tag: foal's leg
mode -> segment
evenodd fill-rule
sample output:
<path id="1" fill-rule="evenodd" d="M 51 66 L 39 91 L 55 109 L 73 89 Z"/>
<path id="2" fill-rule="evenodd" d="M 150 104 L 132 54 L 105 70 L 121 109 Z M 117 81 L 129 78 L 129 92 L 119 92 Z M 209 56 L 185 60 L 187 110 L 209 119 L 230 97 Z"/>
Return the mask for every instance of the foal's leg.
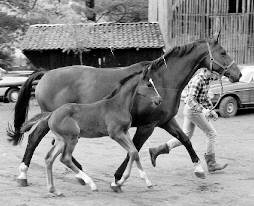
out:
<path id="1" fill-rule="evenodd" d="M 36 148 L 39 144 L 44 136 L 49 132 L 49 128 L 47 120 L 41 120 L 36 127 L 31 133 L 28 138 L 28 141 L 24 156 L 23 157 L 22 161 L 19 167 L 19 176 L 17 177 L 17 181 L 20 186 L 28 186 L 27 179 L 27 172 L 33 155 Z M 82 167 L 77 160 L 72 157 L 72 159 L 75 165 L 81 170 L 82 170 Z M 84 181 L 79 178 L 77 178 L 80 183 L 84 185 L 85 183 Z"/>
<path id="2" fill-rule="evenodd" d="M 160 127 L 164 129 L 177 139 L 184 145 L 188 152 L 194 165 L 194 173 L 197 177 L 201 178 L 205 178 L 205 174 L 204 170 L 201 165 L 200 161 L 194 149 L 193 148 L 189 138 L 188 137 L 182 130 L 175 119 L 175 118 L 172 119 Z"/>
<path id="3" fill-rule="evenodd" d="M 78 141 L 78 137 L 76 136 L 72 136 L 74 137 L 63 137 L 65 138 L 66 146 L 64 150 L 61 158 L 60 161 L 73 171 L 76 175 L 77 178 L 83 179 L 84 182 L 88 183 L 92 191 L 97 191 L 97 187 L 95 183 L 93 181 L 85 172 L 81 170 L 73 163 L 72 158 L 72 154 L 76 145 Z"/>
<path id="4" fill-rule="evenodd" d="M 148 125 L 150 126 L 142 126 L 138 127 L 132 141 L 133 141 L 134 144 L 137 150 L 139 151 L 145 142 L 150 136 L 154 130 L 154 126 L 152 125 Z M 115 176 L 115 180 L 116 182 L 121 179 L 122 176 L 125 170 L 129 160 L 129 156 L 128 153 L 125 159 L 117 170 L 114 175 Z"/>
<path id="5" fill-rule="evenodd" d="M 111 188 L 115 191 L 118 192 L 120 187 L 124 184 L 125 181 L 129 178 L 131 171 L 133 163 L 133 161 L 136 161 L 140 174 L 145 180 L 148 187 L 151 187 L 152 185 L 151 181 L 148 178 L 141 164 L 138 152 L 133 143 L 131 140 L 129 133 L 128 132 L 125 134 L 123 133 L 115 135 L 116 136 L 111 136 L 112 138 L 113 139 L 119 143 L 124 149 L 126 149 L 129 155 L 130 159 L 128 163 L 125 171 L 120 180 L 118 180 L 115 184 L 115 182 L 111 184 Z"/>
<path id="6" fill-rule="evenodd" d="M 61 141 L 56 144 L 52 146 L 52 147 L 48 153 L 45 158 L 46 167 L 47 177 L 47 186 L 49 193 L 51 193 L 57 196 L 59 196 L 63 194 L 57 191 L 56 191 L 53 180 L 52 166 L 54 161 L 58 155 L 62 152 L 63 152 L 65 146 L 64 142 Z"/>

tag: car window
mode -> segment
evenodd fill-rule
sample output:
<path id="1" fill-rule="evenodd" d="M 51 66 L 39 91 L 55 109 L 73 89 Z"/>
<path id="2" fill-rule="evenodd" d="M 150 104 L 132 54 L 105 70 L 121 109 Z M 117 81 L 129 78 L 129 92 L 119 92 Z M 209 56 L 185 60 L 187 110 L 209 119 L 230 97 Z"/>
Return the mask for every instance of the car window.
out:
<path id="1" fill-rule="evenodd" d="M 242 73 L 242 77 L 240 78 L 240 82 L 242 82 L 249 83 L 254 81 L 254 70 L 243 69 L 241 72 Z"/>

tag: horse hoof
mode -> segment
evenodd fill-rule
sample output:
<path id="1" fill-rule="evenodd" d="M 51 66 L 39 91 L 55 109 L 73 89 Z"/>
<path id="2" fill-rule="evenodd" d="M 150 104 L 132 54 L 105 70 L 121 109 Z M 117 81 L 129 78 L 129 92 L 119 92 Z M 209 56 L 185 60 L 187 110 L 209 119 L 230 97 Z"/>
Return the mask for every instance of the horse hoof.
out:
<path id="1" fill-rule="evenodd" d="M 56 192 L 49 192 L 47 195 L 47 197 L 51 198 L 56 197 L 65 197 L 65 195 L 63 193 L 55 191 Z"/>
<path id="2" fill-rule="evenodd" d="M 113 191 L 117 193 L 122 193 L 122 190 L 120 185 L 116 185 L 115 183 L 112 183 L 110 186 Z"/>
<path id="3" fill-rule="evenodd" d="M 198 171 L 194 172 L 194 173 L 196 176 L 197 177 L 203 179 L 207 178 L 205 177 L 205 173 L 203 172 L 196 172 Z"/>
<path id="4" fill-rule="evenodd" d="M 24 187 L 28 186 L 28 182 L 27 179 L 17 179 L 18 186 Z"/>
<path id="5" fill-rule="evenodd" d="M 83 179 L 79 178 L 76 178 L 79 184 L 84 185 L 86 185 L 86 183 Z"/>
<path id="6" fill-rule="evenodd" d="M 148 185 L 147 188 L 152 189 L 153 187 L 153 185 Z"/>
<path id="7" fill-rule="evenodd" d="M 203 179 L 205 179 L 205 172 L 200 162 L 196 162 L 198 163 L 194 163 L 194 173 L 196 176 L 197 177 Z"/>

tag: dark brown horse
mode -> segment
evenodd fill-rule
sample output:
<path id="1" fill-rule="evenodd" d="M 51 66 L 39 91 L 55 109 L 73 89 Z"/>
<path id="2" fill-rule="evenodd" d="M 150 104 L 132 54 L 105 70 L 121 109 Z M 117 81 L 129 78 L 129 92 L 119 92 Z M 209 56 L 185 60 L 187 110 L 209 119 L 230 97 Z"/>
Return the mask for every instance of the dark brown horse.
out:
<path id="1" fill-rule="evenodd" d="M 36 116 L 24 124 L 23 129 L 24 132 L 37 122 L 35 120 L 47 122 L 50 129 L 55 135 L 55 143 L 49 151 L 45 158 L 47 175 L 48 190 L 55 195 L 61 195 L 61 193 L 56 190 L 54 185 L 52 172 L 53 162 L 59 154 L 62 154 L 60 161 L 72 170 L 80 178 L 87 182 L 91 188 L 92 191 L 96 191 L 97 187 L 93 180 L 83 171 L 78 168 L 72 161 L 72 154 L 77 143 L 80 137 L 89 138 L 96 138 L 105 136 L 109 136 L 123 147 L 128 152 L 130 159 L 126 171 L 121 180 L 120 180 L 110 187 L 115 191 L 120 191 L 122 185 L 130 175 L 133 162 L 136 161 L 137 166 L 141 175 L 145 180 L 148 187 L 152 187 L 152 183 L 148 178 L 144 170 L 140 161 L 138 152 L 131 139 L 128 130 L 131 126 L 132 118 L 130 113 L 134 103 L 135 94 L 145 97 L 156 108 L 162 100 L 152 81 L 149 77 L 149 69 L 147 68 L 142 72 L 136 72 L 126 77 L 120 81 L 118 87 L 109 95 L 101 100 L 88 104 L 67 103 L 61 106 L 52 112 L 43 113 Z"/>
<path id="2" fill-rule="evenodd" d="M 144 97 L 136 95 L 133 108 L 131 112 L 133 119 L 132 126 L 137 127 L 133 142 L 138 151 L 153 132 L 155 127 L 159 127 L 165 130 L 180 141 L 186 148 L 191 158 L 192 162 L 198 165 L 194 171 L 199 177 L 204 177 L 204 172 L 199 164 L 199 159 L 188 138 L 181 129 L 176 121 L 175 116 L 177 114 L 180 102 L 180 96 L 183 89 L 197 70 L 202 67 L 210 68 L 210 70 L 217 72 L 229 78 L 231 82 L 239 81 L 241 73 L 238 67 L 218 42 L 218 37 L 209 41 L 201 40 L 179 47 L 175 47 L 159 58 L 151 62 L 141 62 L 125 68 L 113 69 L 100 69 L 84 66 L 72 66 L 49 71 L 44 75 L 40 72 L 33 75 L 28 79 L 21 89 L 19 97 L 15 107 L 14 128 L 13 132 L 10 128 L 8 133 L 15 145 L 22 139 L 22 134 L 20 134 L 20 129 L 26 118 L 28 109 L 28 104 L 31 92 L 32 83 L 34 79 L 42 77 L 36 88 L 36 98 L 42 111 L 52 111 L 64 104 L 69 102 L 84 103 L 90 103 L 99 100 L 113 89 L 114 85 L 122 78 L 134 71 L 139 71 L 144 69 L 148 64 L 152 64 L 152 78 L 163 100 L 159 107 L 152 109 Z M 49 127 L 44 133 L 34 130 L 35 135 L 29 135 L 28 143 L 20 168 L 20 172 L 19 181 L 26 184 L 27 178 L 26 174 L 34 151 L 41 140 L 49 130 Z M 125 160 L 118 169 L 115 174 L 115 180 L 121 179 L 129 159 L 128 155 Z M 81 169 L 81 165 L 73 158 L 74 163 Z M 47 124 L 41 124 L 41 127 L 47 127 Z M 37 138 L 30 138 L 32 136 Z"/>

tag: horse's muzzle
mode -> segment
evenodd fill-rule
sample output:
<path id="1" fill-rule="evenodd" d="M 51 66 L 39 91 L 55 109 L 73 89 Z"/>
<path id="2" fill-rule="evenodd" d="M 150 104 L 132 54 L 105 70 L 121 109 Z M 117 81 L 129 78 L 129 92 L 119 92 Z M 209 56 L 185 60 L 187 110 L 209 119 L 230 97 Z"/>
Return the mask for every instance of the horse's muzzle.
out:
<path id="1" fill-rule="evenodd" d="M 162 98 L 161 97 L 157 97 L 155 98 L 154 98 L 153 102 L 155 106 L 159 106 L 161 104 L 162 100 Z"/>

